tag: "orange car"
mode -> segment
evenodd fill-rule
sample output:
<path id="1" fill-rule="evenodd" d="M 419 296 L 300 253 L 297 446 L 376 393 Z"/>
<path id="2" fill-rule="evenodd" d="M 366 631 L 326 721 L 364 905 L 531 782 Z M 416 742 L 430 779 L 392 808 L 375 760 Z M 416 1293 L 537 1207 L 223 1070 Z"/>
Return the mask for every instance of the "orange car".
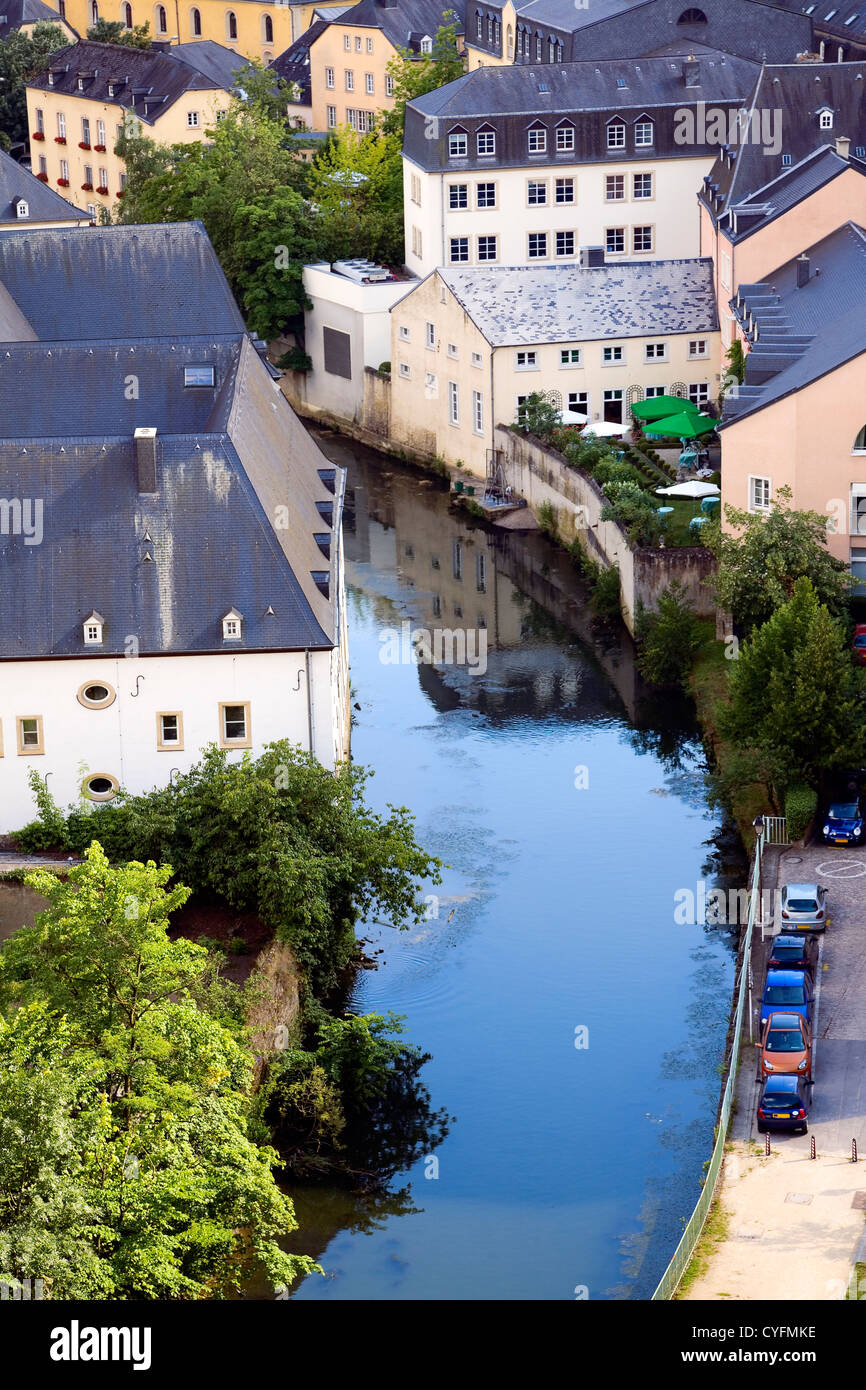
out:
<path id="1" fill-rule="evenodd" d="M 812 1044 L 810 1028 L 805 1019 L 798 1013 L 774 1012 L 766 1019 L 761 1038 L 761 1075 L 765 1077 L 780 1074 L 796 1074 L 812 1081 Z"/>

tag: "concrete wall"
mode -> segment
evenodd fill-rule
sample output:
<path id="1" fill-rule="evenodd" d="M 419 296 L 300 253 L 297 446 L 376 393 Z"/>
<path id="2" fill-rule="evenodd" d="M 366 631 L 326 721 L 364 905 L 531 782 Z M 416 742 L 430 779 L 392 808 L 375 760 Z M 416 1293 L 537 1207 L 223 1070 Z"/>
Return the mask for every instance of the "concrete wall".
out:
<path id="1" fill-rule="evenodd" d="M 631 550 L 623 530 L 614 522 L 600 520 L 605 496 L 594 480 L 570 467 L 558 454 L 501 426 L 496 429 L 496 447 L 506 452 L 508 481 L 518 494 L 524 497 L 536 516 L 543 505 L 553 507 L 560 536 L 567 543 L 578 537 L 585 550 L 601 564 L 619 566 L 623 619 L 633 636 L 639 603 L 648 610 L 656 609 L 660 595 L 676 580 L 683 584 L 688 602 L 702 618 L 714 615 L 715 607 L 702 582 L 712 571 L 714 562 L 704 547 Z"/>

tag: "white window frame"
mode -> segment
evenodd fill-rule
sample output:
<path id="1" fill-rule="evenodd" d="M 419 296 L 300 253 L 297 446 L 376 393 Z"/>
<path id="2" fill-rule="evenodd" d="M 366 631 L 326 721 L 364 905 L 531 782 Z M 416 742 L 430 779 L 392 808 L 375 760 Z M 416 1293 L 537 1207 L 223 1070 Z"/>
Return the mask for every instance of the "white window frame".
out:
<path id="1" fill-rule="evenodd" d="M 748 475 L 748 512 L 766 514 L 771 510 L 772 498 L 772 478 L 760 475 Z M 761 493 L 764 499 L 759 501 L 756 496 L 757 491 L 756 484 L 761 484 Z"/>
<path id="2" fill-rule="evenodd" d="M 458 383 L 449 379 L 448 386 L 448 400 L 449 424 L 458 429 L 460 424 L 459 413 L 459 390 Z"/>
<path id="3" fill-rule="evenodd" d="M 480 391 L 473 389 L 472 394 L 472 410 L 473 430 L 474 434 L 483 435 L 484 431 L 483 408 L 483 396 Z"/>
<path id="4" fill-rule="evenodd" d="M 515 370 L 520 371 L 539 371 L 538 356 L 537 350 L 532 349 L 515 350 Z"/>
<path id="5" fill-rule="evenodd" d="M 624 122 L 620 121 L 612 121 L 607 125 L 606 136 L 606 148 L 609 150 L 622 149 L 626 149 L 626 127 Z"/>

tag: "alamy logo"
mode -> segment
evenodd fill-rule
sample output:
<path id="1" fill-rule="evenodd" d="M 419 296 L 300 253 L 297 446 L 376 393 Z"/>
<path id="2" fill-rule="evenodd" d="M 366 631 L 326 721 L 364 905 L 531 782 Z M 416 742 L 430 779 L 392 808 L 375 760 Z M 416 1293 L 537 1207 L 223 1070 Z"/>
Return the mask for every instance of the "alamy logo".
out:
<path id="1" fill-rule="evenodd" d="M 23 536 L 25 545 L 40 545 L 43 538 L 43 499 L 0 498 L 0 534 L 7 535 Z"/>
<path id="2" fill-rule="evenodd" d="M 472 675 L 485 675 L 487 668 L 487 629 L 451 629 L 435 628 L 432 632 L 424 628 L 413 629 L 409 620 L 403 620 L 400 629 L 384 628 L 379 635 L 380 647 L 379 658 L 382 665 L 466 665 Z"/>
<path id="3" fill-rule="evenodd" d="M 147 1327 L 81 1327 L 78 1320 L 73 1319 L 68 1327 L 55 1327 L 51 1333 L 50 1358 L 55 1361 L 119 1361 L 132 1362 L 134 1370 L 149 1370 L 151 1363 L 151 1329 Z"/>
<path id="4" fill-rule="evenodd" d="M 764 155 L 778 155 L 781 151 L 781 110 L 755 107 L 750 111 L 746 108 L 707 107 L 706 102 L 698 101 L 695 108 L 678 108 L 674 114 L 674 140 L 678 145 L 732 147 L 742 144 L 762 145 Z"/>

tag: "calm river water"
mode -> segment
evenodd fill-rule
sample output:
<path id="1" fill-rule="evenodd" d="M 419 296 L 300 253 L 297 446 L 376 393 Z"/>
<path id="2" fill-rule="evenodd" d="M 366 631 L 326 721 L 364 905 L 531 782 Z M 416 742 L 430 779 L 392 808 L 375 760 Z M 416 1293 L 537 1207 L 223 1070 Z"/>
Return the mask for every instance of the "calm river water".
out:
<path id="1" fill-rule="evenodd" d="M 317 1255 L 327 1276 L 309 1276 L 293 1296 L 304 1299 L 644 1299 L 651 1294 L 697 1198 L 703 1163 L 710 1153 L 732 984 L 733 940 L 725 929 L 675 924 L 674 893 L 698 884 L 740 885 L 745 871 L 738 848 L 705 799 L 703 754 L 688 706 L 648 697 L 634 671 L 631 643 L 594 632 L 574 569 L 541 535 L 493 534 L 451 510 L 441 485 L 327 434 L 324 451 L 350 469 L 346 532 L 355 760 L 376 770 L 367 792 L 374 806 L 407 805 L 416 813 L 419 839 L 449 865 L 424 925 L 403 934 L 373 922 L 361 928 L 380 969 L 361 973 L 350 1004 L 355 1012 L 395 1010 L 406 1017 L 408 1038 L 433 1055 L 424 1072 L 434 1102 L 455 1118 L 435 1165 L 421 1161 L 393 1184 L 402 1195 L 373 1214 L 352 1196 L 328 1189 L 292 1191 L 301 1228 L 291 1248 Z M 484 628 L 488 643 L 487 673 L 389 663 L 383 635 L 412 627 Z"/>

